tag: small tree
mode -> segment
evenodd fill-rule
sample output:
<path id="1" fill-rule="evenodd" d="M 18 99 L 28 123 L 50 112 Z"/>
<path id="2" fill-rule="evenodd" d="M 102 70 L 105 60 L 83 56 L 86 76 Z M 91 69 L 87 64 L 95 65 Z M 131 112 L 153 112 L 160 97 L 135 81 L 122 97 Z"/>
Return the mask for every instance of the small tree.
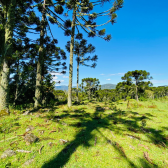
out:
<path id="1" fill-rule="evenodd" d="M 142 88 L 151 84 L 151 82 L 147 81 L 149 82 L 142 81 L 145 80 L 149 80 L 153 78 L 150 76 L 150 73 L 144 70 L 136 70 L 134 71 L 129 71 L 126 73 L 125 74 L 123 77 L 121 77 L 122 80 L 126 80 L 127 82 L 131 82 L 131 84 L 134 80 L 135 81 L 136 89 L 136 99 L 138 102 L 138 89 Z"/>
<path id="2" fill-rule="evenodd" d="M 145 96 L 149 99 L 154 99 L 154 92 L 150 90 L 145 90 Z"/>
<path id="3" fill-rule="evenodd" d="M 47 74 L 45 78 L 42 83 L 43 88 L 42 92 L 43 98 L 43 105 L 47 106 L 48 104 L 54 106 L 55 100 L 54 90 L 55 86 L 55 82 L 53 81 L 52 80 L 52 76 L 51 74 Z"/>
<path id="4" fill-rule="evenodd" d="M 100 90 L 96 91 L 97 98 L 101 101 L 104 101 L 106 105 L 107 101 L 109 101 L 111 97 L 111 93 L 112 93 L 110 89 L 102 89 L 104 90 Z"/>
<path id="5" fill-rule="evenodd" d="M 135 91 L 134 92 L 135 88 L 135 84 L 134 84 L 129 81 L 122 81 L 124 82 L 119 82 L 116 86 L 116 91 L 119 92 L 117 93 L 122 92 L 122 95 L 126 101 L 127 96 L 132 97 L 132 95 Z"/>
<path id="6" fill-rule="evenodd" d="M 90 100 L 93 94 L 94 92 L 95 94 L 95 92 L 98 88 L 100 83 L 99 80 L 100 79 L 92 78 L 85 78 L 83 79 L 82 80 L 82 85 L 83 85 L 85 90 L 88 94 L 88 99 Z"/>
<path id="7" fill-rule="evenodd" d="M 118 92 L 122 92 L 123 95 L 125 100 L 128 100 L 127 104 L 127 108 L 129 108 L 129 101 L 132 95 L 133 94 L 136 87 L 135 84 L 134 84 L 129 81 L 122 81 L 124 82 L 119 82 L 116 87 L 116 91 Z"/>

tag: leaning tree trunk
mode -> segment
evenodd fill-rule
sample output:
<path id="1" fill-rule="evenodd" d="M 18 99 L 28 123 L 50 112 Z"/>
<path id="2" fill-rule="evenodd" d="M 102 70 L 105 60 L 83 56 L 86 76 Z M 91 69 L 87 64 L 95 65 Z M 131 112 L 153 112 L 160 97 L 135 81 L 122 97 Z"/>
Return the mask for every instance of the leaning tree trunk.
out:
<path id="1" fill-rule="evenodd" d="M 69 72 L 69 79 L 68 94 L 68 107 L 71 107 L 72 105 L 72 83 L 73 67 L 73 58 L 74 42 L 75 27 L 76 13 L 76 4 L 73 10 L 73 18 L 71 27 L 72 27 L 71 41 L 70 46 L 70 57 Z"/>
<path id="2" fill-rule="evenodd" d="M 9 105 L 9 86 L 8 88 L 9 84 L 10 66 L 9 61 L 11 58 L 13 53 L 13 49 L 12 45 L 13 41 L 13 32 L 14 26 L 15 12 L 15 8 L 16 0 L 11 0 L 9 5 L 7 2 L 6 5 L 7 6 L 3 6 L 6 20 L 5 27 L 5 42 L 3 45 L 4 48 L 3 51 L 1 63 L 1 69 L 0 86 L 0 113 L 3 109 L 4 110 L 8 111 Z"/>
<path id="3" fill-rule="evenodd" d="M 77 65 L 77 102 L 79 102 L 79 94 L 78 96 L 79 88 L 78 89 L 79 82 L 79 56 L 78 54 Z"/>
<path id="4" fill-rule="evenodd" d="M 40 40 L 39 56 L 39 57 L 37 65 L 37 71 L 36 80 L 35 95 L 35 102 L 34 107 L 37 108 L 42 104 L 42 95 L 41 91 L 42 83 L 42 72 L 44 61 L 44 27 L 43 23 L 44 25 L 45 15 L 45 0 L 44 0 L 43 7 L 43 12 L 41 24 L 43 25 L 41 25 Z"/>

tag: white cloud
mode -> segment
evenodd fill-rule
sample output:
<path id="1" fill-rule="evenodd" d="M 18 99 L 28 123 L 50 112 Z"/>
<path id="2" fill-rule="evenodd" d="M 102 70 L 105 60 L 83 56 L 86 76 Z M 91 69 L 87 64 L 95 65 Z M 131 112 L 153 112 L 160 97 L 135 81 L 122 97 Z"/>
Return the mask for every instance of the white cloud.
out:
<path id="1" fill-rule="evenodd" d="M 64 74 L 57 72 L 48 72 L 52 75 L 56 75 L 54 76 L 62 75 Z"/>
<path id="2" fill-rule="evenodd" d="M 118 75 L 124 75 L 126 73 L 118 73 Z"/>
<path id="3" fill-rule="evenodd" d="M 168 79 L 164 79 L 166 80 L 150 80 L 153 84 L 162 83 L 168 83 Z"/>
<path id="4" fill-rule="evenodd" d="M 102 74 L 99 75 L 106 75 L 102 73 Z"/>
<path id="5" fill-rule="evenodd" d="M 105 79 L 109 81 L 112 79 Z"/>
<path id="6" fill-rule="evenodd" d="M 55 80 L 59 78 L 57 76 L 53 76 L 53 80 Z"/>
<path id="7" fill-rule="evenodd" d="M 63 78 L 70 78 L 67 76 L 63 76 Z"/>
<path id="8" fill-rule="evenodd" d="M 54 80 L 58 85 L 58 82 L 62 82 L 60 84 L 64 82 L 64 80 Z"/>
<path id="9" fill-rule="evenodd" d="M 117 73 L 115 74 L 110 74 L 110 76 L 118 75 L 121 76 L 125 74 L 126 73 Z"/>

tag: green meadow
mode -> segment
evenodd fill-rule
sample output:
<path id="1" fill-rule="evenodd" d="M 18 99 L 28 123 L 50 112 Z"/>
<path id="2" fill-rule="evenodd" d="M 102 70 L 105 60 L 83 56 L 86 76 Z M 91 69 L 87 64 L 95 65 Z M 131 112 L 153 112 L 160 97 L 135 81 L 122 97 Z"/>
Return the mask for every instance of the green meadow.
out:
<path id="1" fill-rule="evenodd" d="M 153 100 L 141 102 L 139 100 L 138 104 L 135 100 L 130 100 L 130 108 L 127 108 L 127 101 L 120 101 L 107 104 L 93 101 L 89 102 L 84 102 L 83 105 L 74 105 L 69 109 L 66 105 L 60 105 L 50 109 L 40 109 L 37 111 L 31 111 L 29 115 L 22 115 L 23 111 L 12 111 L 9 116 L 4 116 L 0 118 L 0 127 L 1 131 L 0 136 L 0 155 L 2 155 L 5 150 L 9 149 L 14 150 L 16 154 L 10 157 L 4 158 L 0 160 L 0 167 L 9 167 L 14 168 L 18 167 L 41 168 L 57 168 L 61 167 L 68 168 L 89 168 L 87 167 L 98 168 L 110 167 L 119 168 L 133 167 L 137 168 L 168 167 L 168 151 L 167 147 L 168 143 L 168 99 L 156 100 L 158 101 Z M 24 137 L 26 134 L 26 129 L 31 126 L 33 128 L 30 132 L 38 137 L 38 141 L 29 145 L 25 142 Z M 29 151 L 31 153 L 17 152 L 17 150 Z"/>

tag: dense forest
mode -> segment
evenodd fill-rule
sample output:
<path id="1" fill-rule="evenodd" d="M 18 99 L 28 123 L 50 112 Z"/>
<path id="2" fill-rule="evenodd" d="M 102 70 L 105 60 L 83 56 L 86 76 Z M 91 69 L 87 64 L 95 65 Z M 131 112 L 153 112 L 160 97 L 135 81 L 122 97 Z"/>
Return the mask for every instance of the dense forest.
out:
<path id="1" fill-rule="evenodd" d="M 168 138 L 165 131 L 168 130 L 166 125 L 159 126 L 154 124 L 161 122 L 167 116 L 166 111 L 168 99 L 168 86 L 153 86 L 152 81 L 153 77 L 145 70 L 131 70 L 122 75 L 121 81 L 115 85 L 109 84 L 101 84 L 100 80 L 92 76 L 92 68 L 96 68 L 97 64 L 101 64 L 98 60 L 99 56 L 93 43 L 88 42 L 92 38 L 101 38 L 103 43 L 108 43 L 111 39 L 111 34 L 106 33 L 106 24 L 117 24 L 117 12 L 123 8 L 124 0 L 115 0 L 109 5 L 109 9 L 104 11 L 101 7 L 105 4 L 111 2 L 110 0 L 0 0 L 0 114 L 0 152 L 2 153 L 0 167 L 16 167 L 25 166 L 46 168 L 47 167 L 64 167 L 67 163 L 69 167 L 122 167 L 119 163 L 122 158 L 123 167 L 166 167 L 168 158 L 165 155 L 162 162 L 154 158 L 162 158 L 161 154 L 167 151 Z M 66 74 L 68 70 L 69 81 L 68 88 L 65 86 L 61 89 L 57 89 L 56 83 L 53 79 L 52 73 L 59 74 Z M 53 36 L 51 26 L 55 28 L 54 31 L 61 28 L 62 36 L 70 37 L 68 41 L 64 41 L 64 48 L 59 47 L 59 42 L 56 36 Z M 85 78 L 79 80 L 81 66 L 87 66 L 89 72 Z M 107 155 L 111 152 L 103 148 L 104 144 L 108 148 L 112 147 L 115 152 L 115 156 Z M 100 157 L 98 163 L 91 159 L 87 162 L 86 158 L 95 157 Z M 127 157 L 131 152 L 132 149 L 136 156 L 135 158 Z M 134 150 L 137 146 L 142 148 L 143 152 L 142 157 L 139 150 Z M 73 76 L 74 72 L 73 65 L 77 65 L 76 72 L 77 76 Z M 75 77 L 76 87 L 72 87 L 72 81 Z M 100 17 L 104 17 L 102 24 L 97 21 Z M 116 160 L 111 165 L 110 157 Z M 127 151 L 125 146 L 128 142 L 130 144 Z M 84 160 L 82 156 L 83 152 L 86 155 Z M 156 117 L 159 111 L 160 118 Z M 125 138 L 131 138 L 127 142 Z M 98 11 L 96 7 L 103 10 Z M 99 161 L 104 158 L 108 160 Z M 93 151 L 88 151 L 92 147 Z M 80 152 L 76 151 L 79 147 Z M 155 151 L 158 155 L 154 156 Z M 151 149 L 151 154 L 148 145 Z"/>

